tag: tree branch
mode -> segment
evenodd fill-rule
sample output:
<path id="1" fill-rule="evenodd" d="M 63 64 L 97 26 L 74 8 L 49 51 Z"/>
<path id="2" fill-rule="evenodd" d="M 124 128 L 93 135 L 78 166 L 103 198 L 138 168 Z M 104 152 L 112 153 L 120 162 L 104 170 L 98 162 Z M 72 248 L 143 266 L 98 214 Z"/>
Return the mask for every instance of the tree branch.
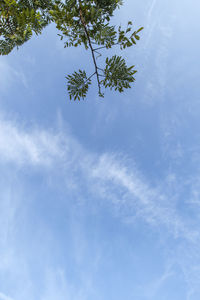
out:
<path id="1" fill-rule="evenodd" d="M 82 24 L 84 28 L 85 33 L 88 40 L 89 46 L 91 51 L 94 64 L 95 68 L 95 73 L 92 75 L 96 74 L 98 86 L 99 92 L 100 95 L 101 93 L 101 87 L 99 75 L 98 71 L 98 67 L 96 61 L 95 54 L 94 56 L 94 51 L 95 51 L 92 45 L 92 44 L 87 28 L 82 12 L 81 7 L 81 0 L 79 0 L 79 9 L 80 19 Z"/>

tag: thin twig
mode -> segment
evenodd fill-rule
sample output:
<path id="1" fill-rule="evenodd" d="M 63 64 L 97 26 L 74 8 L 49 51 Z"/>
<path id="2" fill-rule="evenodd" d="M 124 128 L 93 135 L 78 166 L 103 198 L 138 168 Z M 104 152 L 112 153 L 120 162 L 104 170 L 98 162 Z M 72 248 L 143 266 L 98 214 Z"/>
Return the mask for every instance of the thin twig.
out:
<path id="1" fill-rule="evenodd" d="M 108 49 L 107 46 L 100 46 L 102 47 L 95 48 L 94 51 L 102 49 L 106 49 L 104 48 Z M 119 45 L 121 43 L 115 43 L 111 46 Z"/>
<path id="2" fill-rule="evenodd" d="M 102 68 L 98 67 L 96 68 L 102 71 L 104 71 Z"/>
<path id="3" fill-rule="evenodd" d="M 106 48 L 106 46 L 100 46 L 102 47 L 95 48 L 94 51 Z"/>
<path id="4" fill-rule="evenodd" d="M 97 73 L 95 72 L 90 76 L 88 77 L 84 84 L 85 84 Z"/>
<path id="5" fill-rule="evenodd" d="M 98 55 L 96 58 L 96 60 L 103 55 L 99 52 L 94 50 Z"/>

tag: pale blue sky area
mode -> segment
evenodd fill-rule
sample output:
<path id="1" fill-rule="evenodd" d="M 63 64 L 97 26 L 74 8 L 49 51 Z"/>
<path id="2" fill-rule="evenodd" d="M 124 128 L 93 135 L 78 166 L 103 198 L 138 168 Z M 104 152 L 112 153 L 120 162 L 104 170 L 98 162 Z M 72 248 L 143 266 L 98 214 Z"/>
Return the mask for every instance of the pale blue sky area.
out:
<path id="1" fill-rule="evenodd" d="M 160 0 L 126 0 L 122 9 L 117 12 L 113 22 L 126 26 L 127 20 L 132 20 L 135 28 L 145 27 L 137 46 L 121 53 L 129 63 L 135 65 L 138 71 L 134 87 L 122 94 L 106 91 L 104 99 L 99 99 L 94 81 L 86 100 L 73 102 L 68 99 L 65 76 L 80 67 L 93 72 L 90 54 L 83 49 L 64 49 L 53 26 L 47 27 L 41 36 L 33 39 L 7 57 L 0 57 L 0 300 L 173 300 L 200 300 L 200 109 L 199 87 L 200 67 L 199 17 L 200 7 L 199 1 Z M 116 47 L 108 55 L 120 53 Z"/>

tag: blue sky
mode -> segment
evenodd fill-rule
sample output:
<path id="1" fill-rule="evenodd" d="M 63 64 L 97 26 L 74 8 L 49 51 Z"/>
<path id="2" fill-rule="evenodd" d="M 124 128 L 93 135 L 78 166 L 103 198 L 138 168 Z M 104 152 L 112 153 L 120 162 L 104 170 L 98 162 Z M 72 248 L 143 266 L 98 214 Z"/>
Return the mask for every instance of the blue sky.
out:
<path id="1" fill-rule="evenodd" d="M 46 29 L 40 37 L 34 38 L 9 56 L 0 58 L 0 290 L 0 300 L 108 300 L 124 299 L 129 300 L 198 300 L 200 293 L 200 167 L 200 148 L 199 55 L 200 49 L 198 24 L 200 5 L 198 1 L 165 0 L 126 0 L 122 9 L 116 13 L 115 24 L 126 24 L 127 20 L 132 20 L 136 28 L 145 26 L 141 40 L 136 47 L 122 53 L 130 64 L 135 64 L 138 71 L 134 88 L 122 94 L 107 91 L 104 99 L 98 99 L 94 83 L 85 101 L 70 102 L 67 95 L 65 76 L 74 70 L 85 67 L 92 71 L 91 56 L 82 49 L 64 49 L 53 25 Z M 120 52 L 116 49 L 108 55 Z"/>

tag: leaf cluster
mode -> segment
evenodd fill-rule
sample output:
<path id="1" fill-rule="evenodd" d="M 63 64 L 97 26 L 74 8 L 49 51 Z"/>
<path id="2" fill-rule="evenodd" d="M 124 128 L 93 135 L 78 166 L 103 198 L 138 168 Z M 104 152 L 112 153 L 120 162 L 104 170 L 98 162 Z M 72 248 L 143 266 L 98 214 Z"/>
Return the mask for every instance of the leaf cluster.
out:
<path id="1" fill-rule="evenodd" d="M 72 97 L 75 101 L 76 99 L 80 100 L 80 98 L 85 98 L 90 84 L 91 84 L 91 79 L 89 78 L 87 78 L 86 73 L 85 71 L 80 70 L 77 72 L 75 72 L 71 75 L 69 75 L 66 77 L 68 81 L 68 87 L 67 87 L 70 98 L 71 101 Z"/>
<path id="2" fill-rule="evenodd" d="M 111 58 L 106 58 L 106 66 L 104 70 L 105 77 L 102 82 L 106 89 L 108 86 L 112 91 L 113 87 L 115 90 L 120 92 L 120 93 L 124 91 L 124 89 L 131 88 L 130 83 L 134 82 L 135 80 L 136 79 L 132 76 L 138 71 L 132 69 L 136 66 L 133 66 L 127 67 L 125 60 L 120 56 L 115 55 Z"/>
<path id="3" fill-rule="evenodd" d="M 113 37 L 111 41 L 114 42 L 116 33 L 113 26 L 109 26 L 109 22 L 114 10 L 122 4 L 122 2 L 118 0 L 89 0 L 85 1 L 77 0 L 69 0 L 64 2 L 56 1 L 54 6 L 50 13 L 54 22 L 56 23 L 58 30 L 62 32 L 61 39 L 66 38 L 65 47 L 73 46 L 77 46 L 83 44 L 87 50 L 88 48 L 88 38 L 86 37 L 82 22 L 80 18 L 80 11 L 84 19 L 84 22 L 87 27 L 88 33 L 91 39 L 99 44 L 110 43 L 110 47 L 111 46 L 110 39 L 111 35 Z"/>
<path id="4" fill-rule="evenodd" d="M 31 38 L 33 32 L 36 34 L 40 34 L 42 30 L 50 21 L 50 17 L 48 11 L 52 5 L 51 1 L 45 0 L 36 0 L 38 1 L 30 0 L 1 0 L 0 3 L 0 55 L 5 55 L 11 52 L 14 47 L 18 47 Z"/>

